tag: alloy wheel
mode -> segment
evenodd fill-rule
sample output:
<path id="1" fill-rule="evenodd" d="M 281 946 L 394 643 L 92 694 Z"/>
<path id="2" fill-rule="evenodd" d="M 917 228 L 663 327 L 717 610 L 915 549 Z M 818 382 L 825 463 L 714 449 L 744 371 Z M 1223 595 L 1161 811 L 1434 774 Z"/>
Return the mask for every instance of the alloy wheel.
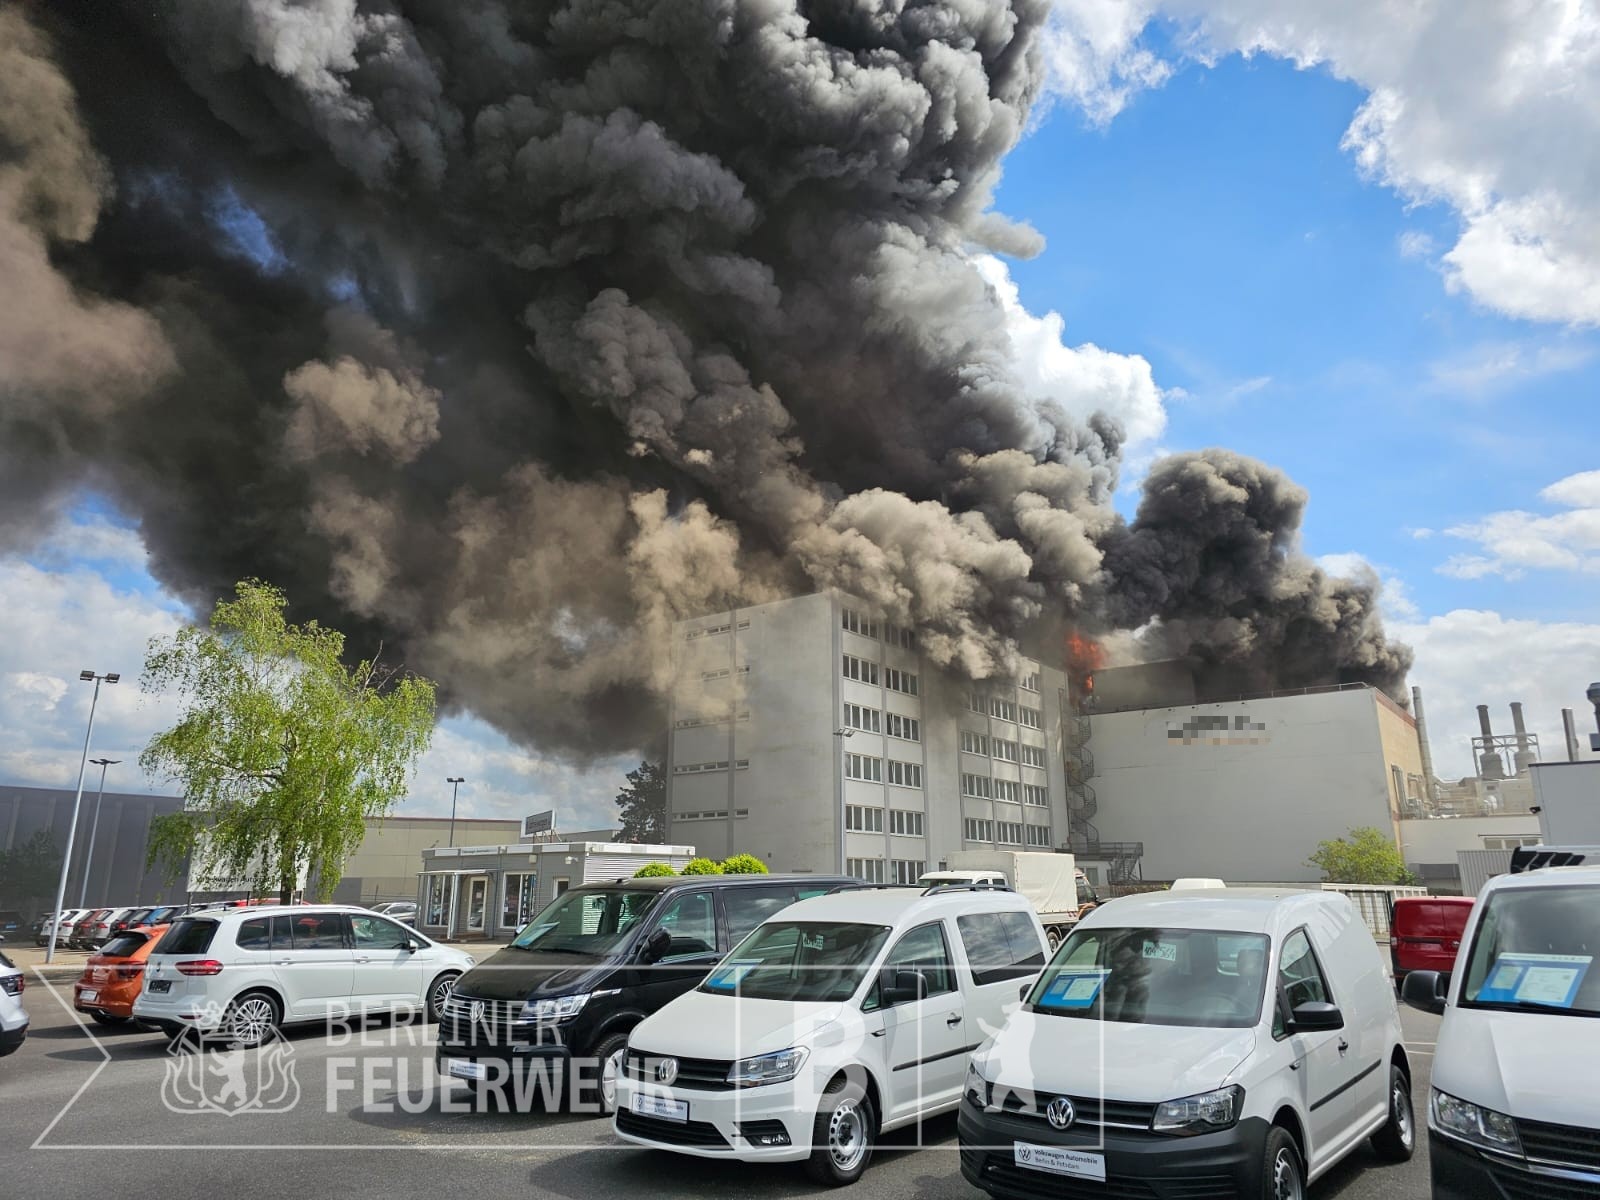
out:
<path id="1" fill-rule="evenodd" d="M 438 981 L 434 986 L 431 998 L 431 1006 L 435 1014 L 442 1014 L 446 1002 L 453 991 L 455 976 L 446 976 Z"/>
<path id="2" fill-rule="evenodd" d="M 235 1008 L 231 1025 L 231 1031 L 235 1040 L 246 1046 L 256 1046 L 266 1039 L 273 1027 L 274 1013 L 272 1005 L 265 997 L 251 996 L 238 1003 Z"/>

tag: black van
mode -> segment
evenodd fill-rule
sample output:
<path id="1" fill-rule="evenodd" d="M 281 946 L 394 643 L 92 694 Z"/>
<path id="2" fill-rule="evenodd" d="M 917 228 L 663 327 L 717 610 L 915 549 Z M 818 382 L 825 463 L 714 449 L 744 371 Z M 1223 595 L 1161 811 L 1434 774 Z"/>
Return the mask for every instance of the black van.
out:
<path id="1" fill-rule="evenodd" d="M 847 876 L 788 875 L 717 875 L 622 879 L 589 883 L 566 891 L 531 920 L 508 946 L 461 976 L 442 1008 L 435 1062 L 442 1077 L 473 1080 L 482 1094 L 498 1091 L 506 1107 L 526 1107 L 536 1098 L 610 1113 L 614 1103 L 614 1083 L 632 1026 L 698 984 L 726 952 L 768 917 L 792 903 L 860 882 Z"/>

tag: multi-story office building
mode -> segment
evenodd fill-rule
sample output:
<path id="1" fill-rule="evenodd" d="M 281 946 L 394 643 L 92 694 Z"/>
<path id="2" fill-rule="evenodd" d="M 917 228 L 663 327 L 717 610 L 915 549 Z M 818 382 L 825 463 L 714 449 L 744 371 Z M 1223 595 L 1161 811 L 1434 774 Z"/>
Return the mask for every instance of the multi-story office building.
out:
<path id="1" fill-rule="evenodd" d="M 879 620 L 862 603 L 837 594 L 817 594 L 701 617 L 678 624 L 670 749 L 668 841 L 692 844 L 710 858 L 749 851 L 781 871 L 841 871 L 882 882 L 907 881 L 961 849 L 1052 849 L 1067 843 L 1060 744 L 1064 679 L 1060 672 L 1030 661 L 1019 678 L 976 685 L 949 677 L 923 659 L 912 632 Z"/>

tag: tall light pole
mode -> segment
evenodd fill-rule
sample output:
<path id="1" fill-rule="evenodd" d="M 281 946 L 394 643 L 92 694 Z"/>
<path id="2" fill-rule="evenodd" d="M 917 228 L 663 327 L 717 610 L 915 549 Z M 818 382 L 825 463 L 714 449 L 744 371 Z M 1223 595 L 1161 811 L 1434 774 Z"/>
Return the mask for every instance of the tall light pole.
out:
<path id="1" fill-rule="evenodd" d="M 95 686 L 82 754 L 73 812 L 60 874 L 49 943 L 47 948 L 46 965 L 52 963 L 63 909 L 69 869 L 72 858 L 74 837 L 80 813 L 82 794 L 94 721 L 101 684 L 115 684 L 121 679 L 118 673 L 97 674 L 92 669 L 80 672 L 80 681 L 93 681 Z"/>
<path id="2" fill-rule="evenodd" d="M 122 760 L 112 760 L 105 758 L 90 760 L 93 764 L 102 766 L 102 772 L 86 855 L 82 876 L 79 908 L 85 907 L 87 884 L 92 864 L 92 858 L 103 797 L 107 769 L 109 765 L 118 765 Z"/>
<path id="3" fill-rule="evenodd" d="M 453 784 L 451 820 L 449 830 L 449 846 L 454 847 L 453 837 L 459 784 L 465 781 L 463 777 L 447 777 L 447 781 Z"/>

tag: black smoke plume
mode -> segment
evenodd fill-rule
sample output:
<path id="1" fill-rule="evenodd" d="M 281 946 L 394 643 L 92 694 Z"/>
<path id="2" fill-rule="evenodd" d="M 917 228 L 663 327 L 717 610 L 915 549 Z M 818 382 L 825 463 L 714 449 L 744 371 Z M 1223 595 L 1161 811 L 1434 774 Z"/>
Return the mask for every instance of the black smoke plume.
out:
<path id="1" fill-rule="evenodd" d="M 1020 384 L 1002 308 L 974 265 L 974 251 L 1030 252 L 1038 237 L 990 209 L 1000 164 L 1038 96 L 1045 0 L 523 0 L 106 0 L 0 7 L 0 542 L 30 539 L 81 488 L 105 492 L 139 521 L 158 577 L 201 606 L 248 574 L 282 584 L 302 610 L 397 651 L 455 699 L 519 739 L 579 755 L 637 746 L 659 729 L 672 621 L 729 604 L 839 586 L 917 630 L 931 660 L 979 678 L 1014 670 L 1018 640 L 1045 620 L 1159 622 L 1159 638 L 1271 680 L 1356 676 L 1395 686 L 1405 655 L 1382 641 L 1369 591 L 1317 577 L 1292 550 L 1299 493 L 1259 464 L 1219 465 L 1199 507 L 1164 491 L 1184 465 L 1161 467 L 1131 528 L 1110 511 L 1122 436 L 1113 418 L 1082 420 Z"/>

